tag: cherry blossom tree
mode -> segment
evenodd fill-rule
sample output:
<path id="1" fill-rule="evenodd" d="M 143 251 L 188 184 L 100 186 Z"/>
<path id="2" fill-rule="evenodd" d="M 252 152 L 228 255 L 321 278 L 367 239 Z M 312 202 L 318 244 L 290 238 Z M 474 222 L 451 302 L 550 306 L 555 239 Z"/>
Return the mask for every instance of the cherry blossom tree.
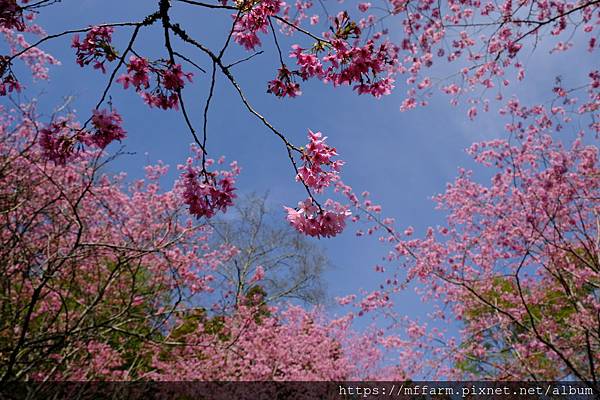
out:
<path id="1" fill-rule="evenodd" d="M 432 239 L 423 248 L 443 261 L 432 268 L 432 273 L 447 292 L 447 302 L 455 304 L 455 313 L 465 320 L 465 337 L 458 358 L 465 365 L 474 360 L 479 364 L 474 376 L 510 379 L 562 379 L 573 377 L 597 386 L 599 347 L 597 303 L 598 245 L 598 214 L 600 181 L 597 146 L 585 144 L 583 131 L 565 143 L 554 137 L 562 119 L 552 120 L 558 111 L 549 112 L 542 107 L 527 108 L 513 103 L 513 108 L 506 111 L 514 116 L 515 122 L 509 125 L 512 141 L 500 140 L 472 146 L 470 150 L 477 161 L 497 170 L 489 186 L 476 185 L 465 171 L 438 201 L 449 210 L 449 226 L 439 233 L 446 238 L 442 252 Z M 487 347 L 487 341 L 496 343 Z"/>
<path id="2" fill-rule="evenodd" d="M 167 170 L 163 165 L 147 166 L 147 180 L 136 181 L 128 188 L 123 187 L 124 176 L 109 177 L 100 173 L 100 169 L 113 157 L 105 158 L 100 150 L 78 154 L 78 159 L 65 165 L 46 161 L 45 136 L 48 130 L 36 121 L 35 106 L 16 110 L 2 109 L 1 145 L 2 173 L 2 321 L 0 330 L 3 380 L 65 376 L 70 365 L 90 353 L 109 358 L 116 352 L 135 368 L 135 353 L 141 339 L 155 341 L 172 313 L 195 296 L 209 290 L 210 272 L 228 252 L 203 255 L 197 249 L 208 241 L 206 228 L 184 218 L 187 214 L 176 190 L 161 193 L 157 181 Z M 72 118 L 57 120 L 51 124 L 58 134 L 67 134 L 69 123 L 75 123 Z M 98 369 L 112 366 L 97 360 Z"/>
<path id="3" fill-rule="evenodd" d="M 490 171 L 491 180 L 485 184 L 469 170 L 461 169 L 454 183 L 449 184 L 445 192 L 435 197 L 438 207 L 447 212 L 447 224 L 428 229 L 423 238 L 413 238 L 413 229 L 397 230 L 393 220 L 382 218 L 378 207 L 372 206 L 369 199 L 362 202 L 372 234 L 380 234 L 383 242 L 393 245 L 386 259 L 393 265 L 376 269 L 387 277 L 380 289 L 364 296 L 341 299 L 344 304 L 352 304 L 362 313 L 381 312 L 393 321 L 392 334 L 401 334 L 394 345 L 405 350 L 405 371 L 442 377 L 503 380 L 547 380 L 576 379 L 598 388 L 600 348 L 598 305 L 600 174 L 596 138 L 590 138 L 571 121 L 571 115 L 560 106 L 549 110 L 543 106 L 525 107 L 514 101 L 503 111 L 513 121 L 507 124 L 508 138 L 472 144 L 469 150 L 475 161 Z M 417 284 L 423 300 L 435 306 L 430 321 L 418 321 L 395 312 L 396 296 L 412 284 Z M 447 322 L 457 323 L 462 327 L 457 334 L 450 334 Z M 429 356 L 432 362 L 419 362 Z"/>

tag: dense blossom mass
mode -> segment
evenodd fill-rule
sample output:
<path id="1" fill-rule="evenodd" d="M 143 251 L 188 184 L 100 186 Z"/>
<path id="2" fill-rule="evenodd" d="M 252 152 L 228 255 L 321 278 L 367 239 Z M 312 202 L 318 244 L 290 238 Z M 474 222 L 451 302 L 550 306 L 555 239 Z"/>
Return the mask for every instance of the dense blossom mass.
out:
<path id="1" fill-rule="evenodd" d="M 84 149 L 84 147 L 96 147 L 103 149 L 114 141 L 120 141 L 126 137 L 126 132 L 122 126 L 123 121 L 120 115 L 114 110 L 94 110 L 90 120 L 94 130 L 89 131 L 84 127 L 73 121 L 73 116 L 61 117 L 52 122 L 47 126 L 40 129 L 40 145 L 43 151 L 45 158 L 58 164 L 65 165 L 68 160 L 73 159 L 77 149 Z"/>
<path id="2" fill-rule="evenodd" d="M 44 157 L 59 164 L 64 165 L 73 154 L 76 141 L 71 135 L 71 131 L 68 127 L 68 120 L 63 120 L 59 122 L 54 122 L 40 130 L 40 146 L 42 146 Z"/>
<path id="3" fill-rule="evenodd" d="M 126 134 L 125 130 L 121 127 L 123 122 L 121 116 L 114 110 L 93 110 L 92 123 L 96 131 L 92 134 L 91 141 L 102 149 L 115 140 L 121 140 L 125 138 Z"/>
<path id="4" fill-rule="evenodd" d="M 377 98 L 389 94 L 394 87 L 394 77 L 397 63 L 398 49 L 387 40 L 378 45 L 373 40 L 369 40 L 365 46 L 355 46 L 342 39 L 336 38 L 322 51 L 326 54 L 319 58 L 309 53 L 297 45 L 290 54 L 296 61 L 301 77 L 306 79 L 315 77 L 326 82 L 332 82 L 334 86 L 349 85 L 360 94 L 370 94 Z"/>
<path id="5" fill-rule="evenodd" d="M 214 160 L 210 159 L 205 160 L 200 166 L 194 166 L 194 158 L 190 157 L 187 161 L 185 166 L 180 164 L 179 169 L 183 170 L 179 184 L 183 187 L 183 197 L 184 201 L 189 207 L 189 212 L 197 218 L 205 217 L 209 218 L 215 215 L 219 211 L 225 212 L 228 207 L 232 206 L 235 198 L 235 178 L 241 172 L 236 162 L 231 162 L 229 171 L 225 170 L 208 172 L 207 167 L 213 165 Z M 197 159 L 202 159 L 202 151 L 196 147 L 193 147 L 193 151 L 197 155 Z M 221 158 L 220 163 L 224 162 Z"/>

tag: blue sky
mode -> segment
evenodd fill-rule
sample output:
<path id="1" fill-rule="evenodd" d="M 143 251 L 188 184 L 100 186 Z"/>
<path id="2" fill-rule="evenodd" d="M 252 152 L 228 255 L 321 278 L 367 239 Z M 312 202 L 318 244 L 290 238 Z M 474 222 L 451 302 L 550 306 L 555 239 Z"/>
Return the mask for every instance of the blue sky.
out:
<path id="1" fill-rule="evenodd" d="M 473 142 L 501 136 L 504 123 L 494 112 L 482 115 L 473 123 L 466 118 L 466 106 L 451 107 L 446 97 L 435 95 L 429 106 L 403 113 L 398 110 L 405 90 L 400 76 L 395 93 L 380 100 L 355 94 L 349 87 L 335 89 L 318 81 L 304 82 L 302 97 L 282 100 L 266 93 L 266 82 L 274 77 L 278 61 L 270 35 L 262 35 L 265 53 L 235 68 L 234 73 L 253 105 L 295 144 L 304 145 L 308 129 L 322 131 L 346 162 L 343 178 L 359 192 L 369 190 L 375 201 L 383 205 L 385 214 L 396 219 L 400 227 L 413 226 L 418 236 L 429 226 L 443 223 L 443 214 L 435 210 L 430 197 L 444 190 L 446 183 L 453 180 L 459 166 L 475 168 L 463 150 Z M 243 169 L 238 182 L 240 193 L 269 191 L 271 204 L 284 215 L 281 205 L 293 205 L 306 197 L 303 188 L 294 182 L 294 174 L 281 141 L 245 110 L 228 81 L 218 76 L 215 98 L 210 112 L 208 152 L 215 158 L 224 155 L 230 160 L 237 160 Z M 169 185 L 176 176 L 175 166 L 186 159 L 191 138 L 180 115 L 175 111 L 150 110 L 135 93 L 115 86 L 111 92 L 113 104 L 124 117 L 128 138 L 122 143 L 137 154 L 119 159 L 111 168 L 126 171 L 132 179 L 142 177 L 145 163 L 161 160 L 172 166 Z M 62 61 L 62 66 L 52 68 L 50 82 L 30 85 L 28 96 L 40 93 L 42 108 L 49 112 L 66 95 L 74 96 L 73 105 L 84 119 L 98 99 L 108 77 L 90 68 L 83 69 L 75 64 L 69 36 L 49 43 L 44 48 Z M 335 267 L 325 275 L 331 296 L 356 292 L 360 288 L 372 289 L 382 278 L 371 272 L 388 250 L 376 241 L 355 238 L 353 229 L 348 229 L 342 236 L 321 241 Z M 50 33 L 97 23 L 140 20 L 155 9 L 155 1 L 66 0 L 43 11 L 38 21 Z M 575 68 L 587 69 L 582 64 L 592 64 L 593 60 L 580 58 L 580 66 L 573 67 L 572 54 L 553 56 L 548 63 L 547 49 L 541 47 L 526 60 L 529 74 L 525 81 L 510 89 L 529 101 L 548 100 L 554 77 Z M 174 9 L 174 19 L 199 40 L 214 48 L 222 43 L 231 19 L 227 10 L 210 11 L 179 4 Z M 194 84 L 185 89 L 186 103 L 196 127 L 201 126 L 204 103 L 207 92 L 208 76 L 195 71 Z M 160 32 L 158 26 L 144 29 L 136 47 L 137 52 L 152 57 L 164 55 Z M 416 295 L 407 294 L 398 311 L 414 316 L 424 314 Z M 175 47 L 198 63 L 209 67 L 206 57 L 197 51 L 178 42 Z M 249 54 L 234 44 L 226 60 L 233 62 Z M 114 34 L 117 48 L 121 48 L 130 31 L 125 29 Z M 302 38 L 279 38 L 284 49 Z M 401 32 L 393 18 L 388 20 L 389 29 Z"/>

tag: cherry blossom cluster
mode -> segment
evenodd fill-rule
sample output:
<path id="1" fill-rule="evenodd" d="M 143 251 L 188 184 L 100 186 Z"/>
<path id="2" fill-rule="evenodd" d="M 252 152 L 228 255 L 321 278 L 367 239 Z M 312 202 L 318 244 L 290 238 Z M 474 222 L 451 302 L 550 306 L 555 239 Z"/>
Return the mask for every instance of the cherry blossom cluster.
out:
<path id="1" fill-rule="evenodd" d="M 85 130 L 72 122 L 70 118 L 63 118 L 56 120 L 40 130 L 40 139 L 39 143 L 45 158 L 59 165 L 65 165 L 67 161 L 71 160 L 77 147 L 94 146 L 103 149 L 115 140 L 121 140 L 125 138 L 126 133 L 122 126 L 122 117 L 114 110 L 105 110 L 94 110 L 91 119 L 93 130 L 89 131 Z"/>
<path id="2" fill-rule="evenodd" d="M 87 343 L 78 343 L 76 347 L 81 347 L 87 355 L 80 360 L 81 364 L 88 363 L 90 367 L 75 369 L 69 379 L 81 381 L 93 378 L 97 379 L 116 380 L 120 381 L 129 380 L 128 371 L 125 371 L 120 368 L 124 363 L 122 355 L 108 344 L 97 341 L 91 341 Z"/>
<path id="3" fill-rule="evenodd" d="M 23 84 L 17 78 L 12 68 L 13 62 L 11 55 L 15 55 L 19 52 L 18 59 L 24 62 L 26 66 L 30 69 L 34 79 L 43 80 L 48 79 L 48 65 L 57 65 L 61 63 L 52 56 L 37 47 L 33 47 L 26 39 L 24 33 L 30 34 L 34 36 L 42 37 L 47 36 L 45 32 L 39 25 L 31 23 L 25 24 L 25 21 L 30 21 L 34 18 L 34 13 L 29 13 L 20 20 L 24 25 L 10 28 L 0 23 L 0 32 L 3 36 L 9 49 L 9 54 L 5 55 L 0 55 L 0 95 L 3 96 L 15 91 L 19 91 L 23 88 Z M 9 1 L 4 5 L 10 9 L 13 2 Z M 24 5 L 28 1 L 22 1 Z"/>
<path id="4" fill-rule="evenodd" d="M 189 157 L 185 165 L 180 165 L 179 169 L 183 171 L 177 184 L 180 186 L 184 203 L 189 207 L 189 213 L 197 218 L 212 218 L 218 211 L 226 212 L 227 208 L 233 205 L 233 200 L 237 197 L 235 193 L 235 177 L 240 174 L 240 169 L 236 162 L 230 163 L 230 170 L 222 170 L 209 172 L 206 168 L 210 166 L 215 162 L 211 159 L 208 159 L 199 166 L 194 166 L 195 162 L 193 157 Z M 198 149 L 193 146 L 192 151 L 198 155 Z M 223 162 L 222 158 L 219 163 Z"/>
<path id="5" fill-rule="evenodd" d="M 185 87 L 185 81 L 192 82 L 192 78 L 193 74 L 184 72 L 181 65 L 162 61 L 150 62 L 146 59 L 135 56 L 132 56 L 127 65 L 128 69 L 127 73 L 120 76 L 117 80 L 127 90 L 131 85 L 150 107 L 157 107 L 165 110 L 170 109 L 178 109 L 179 101 L 179 92 Z M 147 90 L 151 88 L 150 75 L 154 75 L 155 86 L 152 90 Z"/>
<path id="6" fill-rule="evenodd" d="M 327 137 L 323 137 L 321 132 L 314 132 L 309 129 L 308 134 L 309 141 L 304 150 L 302 157 L 304 163 L 298 170 L 296 180 L 302 182 L 319 193 L 320 193 L 332 183 L 339 179 L 339 173 L 344 163 L 342 160 L 333 160 L 338 154 L 335 148 L 328 145 L 326 142 Z"/>
<path id="7" fill-rule="evenodd" d="M 267 92 L 273 94 L 278 97 L 296 97 L 301 95 L 300 85 L 294 81 L 294 74 L 285 65 L 279 68 L 277 78 L 268 82 L 268 88 Z"/>
<path id="8" fill-rule="evenodd" d="M 269 17 L 277 14 L 280 10 L 281 4 L 281 0 L 242 0 L 239 7 L 242 11 L 241 15 L 233 15 L 235 22 L 233 33 L 234 40 L 248 50 L 252 50 L 256 47 L 262 45 L 258 36 L 258 32 L 267 33 L 269 24 Z"/>
<path id="9" fill-rule="evenodd" d="M 282 2 L 282 9 L 281 18 L 288 22 L 290 24 L 283 23 L 278 21 L 281 30 L 284 34 L 291 35 L 295 33 L 295 30 L 293 26 L 300 26 L 304 20 L 309 19 L 311 25 L 316 25 L 319 21 L 320 17 L 316 14 L 309 17 L 307 13 L 314 5 L 313 1 L 309 0 L 295 0 L 293 4 Z M 293 10 L 293 14 L 290 12 Z"/>
<path id="10" fill-rule="evenodd" d="M 93 110 L 92 123 L 95 129 L 90 139 L 95 145 L 102 149 L 109 145 L 112 141 L 125 139 L 126 132 L 122 127 L 122 117 L 114 109 L 110 111 L 105 109 L 106 110 Z"/>
<path id="11" fill-rule="evenodd" d="M 117 58 L 117 52 L 111 44 L 113 31 L 113 28 L 108 26 L 95 26 L 90 29 L 81 41 L 79 35 L 74 35 L 72 42 L 72 46 L 76 51 L 76 62 L 82 67 L 93 63 L 94 69 L 98 69 L 106 74 L 105 61 L 111 62 Z"/>
<path id="12" fill-rule="evenodd" d="M 387 40 L 379 42 L 373 39 L 368 39 L 364 45 L 359 45 L 357 40 L 352 43 L 348 40 L 360 37 L 361 31 L 357 25 L 350 21 L 346 13 L 342 13 L 335 19 L 336 23 L 334 33 L 326 35 L 331 38 L 329 42 L 319 42 L 310 50 L 304 49 L 298 45 L 293 45 L 290 57 L 296 59 L 296 63 L 299 69 L 297 73 L 305 80 L 313 77 L 328 82 L 332 82 L 334 86 L 350 85 L 360 94 L 370 94 L 377 98 L 390 94 L 394 86 L 394 79 L 398 66 L 398 47 Z M 319 55 L 322 51 L 325 55 Z"/>
<path id="13" fill-rule="evenodd" d="M 313 190 L 317 193 L 321 193 L 332 184 L 337 185 L 340 181 L 339 172 L 344 164 L 343 160 L 333 160 L 338 155 L 336 149 L 328 145 L 321 132 L 315 132 L 308 130 L 308 143 L 303 150 L 302 158 L 303 164 L 298 170 L 296 180 L 303 183 L 308 190 Z M 287 213 L 287 219 L 294 228 L 303 234 L 316 237 L 333 237 L 342 232 L 346 224 L 347 217 L 351 215 L 350 208 L 328 198 L 323 207 L 317 203 L 312 196 L 304 201 L 299 202 L 297 208 L 284 207 Z"/>
<path id="14" fill-rule="evenodd" d="M 600 17 L 597 12 L 598 4 L 593 1 L 563 0 L 548 2 L 544 0 L 534 0 L 523 3 L 506 0 L 497 3 L 489 2 L 452 2 L 446 7 L 441 7 L 432 1 L 410 2 L 403 0 L 391 0 L 394 11 L 400 18 L 404 31 L 404 37 L 399 43 L 401 51 L 399 72 L 408 75 L 407 82 L 410 86 L 401 108 L 402 112 L 427 103 L 426 98 L 431 96 L 431 79 L 427 70 L 433 70 L 440 61 L 457 65 L 458 79 L 448 82 L 440 81 L 439 87 L 443 92 L 452 96 L 451 103 L 457 104 L 460 96 L 466 97 L 477 108 L 487 109 L 486 103 L 471 94 L 481 89 L 495 94 L 496 98 L 503 99 L 503 89 L 513 81 L 523 80 L 525 76 L 524 64 L 519 57 L 526 45 L 537 47 L 538 42 L 548 40 L 553 53 L 574 48 L 574 38 L 578 30 L 584 37 L 583 43 L 587 43 L 587 50 L 591 52 L 596 49 L 597 28 Z M 474 118 L 478 110 L 471 108 L 468 115 Z"/>
<path id="15" fill-rule="evenodd" d="M 348 207 L 329 199 L 325 203 L 323 208 L 315 204 L 312 199 L 307 199 L 299 203 L 297 208 L 284 207 L 287 213 L 287 221 L 298 231 L 306 235 L 316 237 L 332 237 L 336 236 L 342 232 L 346 225 L 346 219 L 352 214 Z"/>
<path id="16" fill-rule="evenodd" d="M 22 7 L 17 3 L 17 0 L 0 0 L 0 27 L 8 29 L 15 29 L 19 31 L 25 30 L 25 25 Z M 27 4 L 27 1 L 22 2 Z"/>
<path id="17" fill-rule="evenodd" d="M 22 86 L 18 81 L 11 68 L 10 63 L 9 57 L 5 56 L 0 56 L 0 75 L 1 79 L 0 86 L 0 96 L 5 96 L 10 93 L 14 91 L 19 92 L 22 90 Z"/>
<path id="18" fill-rule="evenodd" d="M 42 153 L 45 158 L 59 165 L 65 165 L 72 156 L 76 145 L 78 141 L 77 135 L 73 135 L 71 129 L 67 120 L 60 120 L 62 121 L 53 122 L 40 130 L 40 136 L 39 143 L 42 149 Z"/>

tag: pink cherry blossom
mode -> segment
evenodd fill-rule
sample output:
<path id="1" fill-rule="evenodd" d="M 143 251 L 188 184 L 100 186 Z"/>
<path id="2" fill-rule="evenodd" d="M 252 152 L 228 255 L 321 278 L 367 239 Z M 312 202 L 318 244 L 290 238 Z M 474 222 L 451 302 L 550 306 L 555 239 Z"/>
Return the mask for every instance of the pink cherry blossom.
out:
<path id="1" fill-rule="evenodd" d="M 267 33 L 269 24 L 268 19 L 270 16 L 275 15 L 280 11 L 280 0 L 261 0 L 256 2 L 249 2 L 247 11 L 242 13 L 241 16 L 233 15 L 235 22 L 233 33 L 234 40 L 248 50 L 252 50 L 261 45 L 261 42 L 258 36 L 258 32 Z"/>
<path id="2" fill-rule="evenodd" d="M 296 97 L 301 95 L 300 85 L 294 81 L 293 74 L 283 65 L 278 71 L 277 78 L 273 80 L 268 82 L 268 88 L 267 92 L 273 94 L 278 97 Z"/>
<path id="3" fill-rule="evenodd" d="M 394 86 L 394 77 L 396 73 L 398 49 L 387 40 L 378 45 L 372 40 L 368 40 L 364 46 L 351 45 L 345 40 L 341 38 L 332 39 L 331 49 L 325 55 L 319 58 L 307 52 L 299 46 L 294 46 L 289 56 L 296 59 L 296 63 L 300 68 L 298 72 L 303 79 L 315 77 L 326 82 L 332 82 L 334 86 L 351 85 L 360 94 L 370 94 L 377 98 L 390 94 Z M 356 28 L 357 33 L 361 31 Z"/>
<path id="4" fill-rule="evenodd" d="M 208 160 L 205 164 L 198 166 L 194 166 L 194 158 L 189 157 L 185 165 L 180 165 L 179 169 L 183 171 L 178 184 L 181 188 L 183 201 L 189 208 L 189 213 L 197 218 L 211 218 L 219 211 L 225 212 L 227 208 L 233 205 L 233 201 L 236 197 L 235 192 L 235 177 L 241 172 L 236 162 L 231 163 L 229 171 L 225 170 L 209 172 L 204 168 L 212 163 L 212 160 Z M 198 149 L 193 146 L 193 151 L 198 157 Z"/>
<path id="5" fill-rule="evenodd" d="M 72 47 L 76 49 L 77 63 L 82 67 L 93 63 L 94 69 L 99 69 L 106 74 L 105 61 L 111 62 L 116 59 L 117 54 L 111 43 L 114 30 L 112 27 L 100 26 L 95 26 L 90 29 L 81 41 L 79 35 L 74 35 L 72 42 Z"/>
<path id="6" fill-rule="evenodd" d="M 371 6 L 371 3 L 367 2 L 363 3 L 359 3 L 358 6 L 359 11 L 363 12 L 367 12 Z"/>
<path id="7" fill-rule="evenodd" d="M 351 214 L 347 207 L 328 199 L 325 204 L 325 208 L 321 209 L 310 199 L 298 203 L 298 207 L 294 209 L 288 207 L 284 207 L 287 213 L 287 219 L 294 228 L 305 235 L 317 237 L 334 237 L 341 233 L 344 229 L 346 224 L 346 220 Z"/>
<path id="8" fill-rule="evenodd" d="M 296 180 L 301 181 L 309 187 L 314 189 L 318 193 L 320 193 L 338 179 L 341 168 L 345 163 L 341 160 L 333 160 L 334 157 L 338 155 L 335 148 L 329 146 L 326 142 L 327 137 L 323 137 L 321 132 L 314 132 L 309 129 L 308 134 L 309 142 L 306 146 L 302 158 L 304 162 L 302 166 L 298 169 L 298 174 Z"/>
<path id="9" fill-rule="evenodd" d="M 173 64 L 161 61 L 151 62 L 144 58 L 132 56 L 128 64 L 128 72 L 120 76 L 117 80 L 127 90 L 131 85 L 140 95 L 148 106 L 160 108 L 164 110 L 171 109 L 177 109 L 179 105 L 179 92 L 185 87 L 185 81 L 192 82 L 193 73 L 185 73 L 180 64 Z M 151 85 L 151 75 L 156 86 L 151 90 L 149 90 Z"/>
<path id="10" fill-rule="evenodd" d="M 61 165 L 65 165 L 68 160 L 72 157 L 77 141 L 73 136 L 71 131 L 68 127 L 68 122 L 64 120 L 59 122 L 54 122 L 40 130 L 40 141 L 39 143 L 43 151 L 44 156 L 49 160 Z"/>
<path id="11" fill-rule="evenodd" d="M 90 140 L 99 147 L 104 148 L 114 140 L 121 140 L 125 138 L 126 133 L 122 127 L 122 118 L 114 109 L 110 111 L 106 110 L 94 110 L 93 112 L 92 123 L 95 129 L 95 131 Z"/>

